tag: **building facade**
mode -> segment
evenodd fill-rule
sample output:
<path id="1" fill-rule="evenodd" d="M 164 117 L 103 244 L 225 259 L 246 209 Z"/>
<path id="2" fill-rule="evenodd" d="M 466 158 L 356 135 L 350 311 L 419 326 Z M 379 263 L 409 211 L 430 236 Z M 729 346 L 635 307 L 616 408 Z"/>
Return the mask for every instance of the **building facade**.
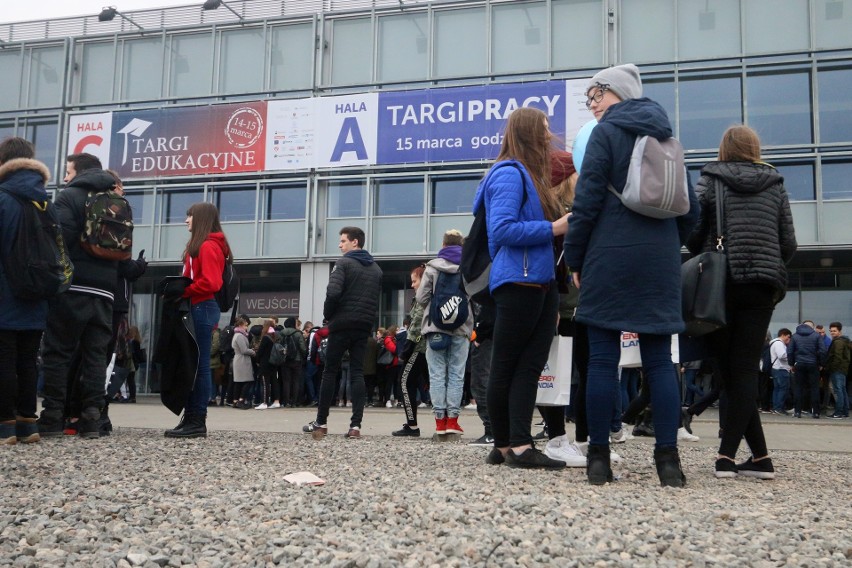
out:
<path id="1" fill-rule="evenodd" d="M 410 299 L 407 276 L 413 266 L 435 255 L 445 229 L 469 229 L 473 194 L 499 143 L 499 122 L 511 103 L 539 105 L 558 118 L 554 130 L 569 143 L 587 116 L 576 87 L 604 66 L 630 62 L 640 65 L 646 94 L 664 105 L 685 151 L 694 182 L 702 165 L 715 158 L 721 133 L 733 123 L 747 123 L 760 133 L 765 158 L 786 177 L 800 249 L 791 267 L 788 297 L 777 307 L 771 329 L 809 320 L 852 322 L 852 0 L 349 0 L 242 0 L 205 12 L 199 2 L 184 7 L 116 14 L 107 22 L 93 16 L 0 25 L 0 134 L 28 137 L 61 185 L 65 155 L 76 150 L 99 152 L 123 175 L 136 220 L 135 245 L 151 262 L 148 275 L 134 286 L 133 319 L 150 343 L 157 310 L 154 284 L 163 276 L 176 273 L 187 234 L 183 223 L 188 205 L 199 200 L 216 203 L 238 260 L 243 289 L 241 310 L 252 315 L 297 315 L 304 321 L 318 321 L 340 226 L 357 225 L 367 230 L 367 246 L 385 271 L 380 323 L 400 322 Z M 227 138 L 233 148 L 257 147 L 264 160 L 230 151 L 227 162 L 181 162 L 167 156 L 190 150 L 189 134 L 201 145 Z M 296 131 L 304 135 L 296 152 L 278 152 Z M 265 134 L 251 135 L 252 112 L 265 119 Z M 492 121 L 461 120 L 475 111 Z M 359 132 L 343 130 L 354 119 Z"/>

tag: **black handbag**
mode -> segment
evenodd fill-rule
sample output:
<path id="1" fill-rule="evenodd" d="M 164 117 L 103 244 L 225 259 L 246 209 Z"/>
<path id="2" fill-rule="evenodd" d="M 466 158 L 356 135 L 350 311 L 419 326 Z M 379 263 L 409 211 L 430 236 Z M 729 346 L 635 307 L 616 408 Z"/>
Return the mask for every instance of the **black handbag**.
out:
<path id="1" fill-rule="evenodd" d="M 723 227 L 724 199 L 724 188 L 719 184 L 716 199 L 716 250 L 701 253 L 682 264 L 682 307 L 683 317 L 686 324 L 686 336 L 699 337 L 727 326 L 726 306 L 727 256 L 725 250 Z"/>

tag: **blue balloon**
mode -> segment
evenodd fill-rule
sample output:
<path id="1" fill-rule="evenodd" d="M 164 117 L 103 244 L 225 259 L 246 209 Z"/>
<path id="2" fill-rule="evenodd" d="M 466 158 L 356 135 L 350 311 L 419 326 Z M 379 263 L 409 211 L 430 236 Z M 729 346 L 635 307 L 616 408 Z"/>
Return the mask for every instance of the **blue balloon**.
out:
<path id="1" fill-rule="evenodd" d="M 578 132 L 573 144 L 572 152 L 573 158 L 573 162 L 578 174 L 580 173 L 581 168 L 587 144 L 592 131 L 597 124 L 597 120 L 593 119 L 583 125 Z"/>

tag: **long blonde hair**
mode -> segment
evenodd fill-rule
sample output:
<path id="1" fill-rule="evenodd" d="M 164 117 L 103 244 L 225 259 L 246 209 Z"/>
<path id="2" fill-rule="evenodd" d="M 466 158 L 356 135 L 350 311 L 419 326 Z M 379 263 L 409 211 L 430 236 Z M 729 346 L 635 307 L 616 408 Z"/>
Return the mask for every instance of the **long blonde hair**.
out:
<path id="1" fill-rule="evenodd" d="M 562 216 L 561 207 L 554 193 L 550 190 L 551 168 L 550 154 L 553 136 L 546 124 L 547 116 L 543 111 L 530 107 L 521 107 L 512 112 L 508 118 L 501 148 L 497 160 L 516 160 L 522 163 L 532 179 L 546 218 L 552 222 Z"/>

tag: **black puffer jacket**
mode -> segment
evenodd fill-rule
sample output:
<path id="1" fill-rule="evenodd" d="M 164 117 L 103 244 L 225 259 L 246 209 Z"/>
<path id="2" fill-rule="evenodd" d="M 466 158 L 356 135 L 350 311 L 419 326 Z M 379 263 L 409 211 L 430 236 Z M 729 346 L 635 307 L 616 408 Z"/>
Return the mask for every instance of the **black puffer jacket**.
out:
<path id="1" fill-rule="evenodd" d="M 358 249 L 349 252 L 337 261 L 330 276 L 324 308 L 324 316 L 329 322 L 328 327 L 331 332 L 344 329 L 362 329 L 369 332 L 376 322 L 381 290 L 382 271 L 367 251 Z"/>
<path id="2" fill-rule="evenodd" d="M 79 173 L 54 199 L 63 230 L 63 235 L 74 269 L 73 279 L 69 292 L 88 294 L 106 298 L 113 302 L 117 278 L 117 262 L 95 258 L 84 251 L 80 245 L 81 237 L 85 223 L 85 207 L 89 192 L 101 191 L 111 188 L 116 184 L 114 178 L 101 169 L 91 169 Z"/>
<path id="3" fill-rule="evenodd" d="M 714 250 L 716 246 L 716 200 L 720 190 L 725 189 L 723 228 L 729 268 L 729 280 L 736 283 L 764 283 L 776 288 L 775 301 L 780 302 L 786 293 L 787 283 L 786 264 L 792 259 L 797 247 L 789 199 L 783 184 L 783 177 L 770 164 L 746 162 L 711 162 L 704 166 L 696 188 L 701 208 L 700 222 L 688 239 L 687 247 L 694 254 Z"/>

